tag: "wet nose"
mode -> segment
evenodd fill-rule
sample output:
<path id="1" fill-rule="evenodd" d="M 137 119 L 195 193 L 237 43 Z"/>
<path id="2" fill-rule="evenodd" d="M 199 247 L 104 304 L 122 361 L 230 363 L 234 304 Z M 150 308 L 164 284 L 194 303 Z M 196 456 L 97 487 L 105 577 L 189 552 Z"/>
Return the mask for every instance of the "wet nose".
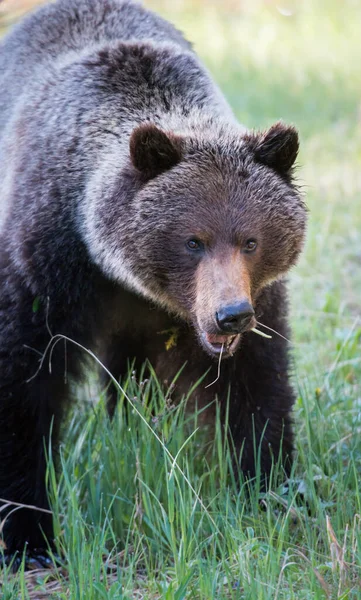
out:
<path id="1" fill-rule="evenodd" d="M 254 316 L 254 310 L 247 300 L 234 304 L 228 305 L 219 309 L 216 313 L 216 321 L 220 329 L 221 330 L 228 333 L 239 333 L 245 330 Z"/>

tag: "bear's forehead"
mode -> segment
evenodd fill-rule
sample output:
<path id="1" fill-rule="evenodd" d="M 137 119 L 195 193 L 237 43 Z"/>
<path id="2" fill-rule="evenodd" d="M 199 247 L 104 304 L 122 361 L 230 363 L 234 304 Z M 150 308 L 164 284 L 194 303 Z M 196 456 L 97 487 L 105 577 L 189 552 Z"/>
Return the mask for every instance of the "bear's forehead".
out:
<path id="1" fill-rule="evenodd" d="M 283 181 L 280 176 L 268 168 L 255 162 L 247 152 L 241 154 L 212 152 L 208 148 L 206 152 L 200 152 L 194 156 L 186 157 L 169 172 L 160 177 L 155 184 L 155 192 L 162 195 L 181 198 L 184 202 L 203 199 L 215 206 L 220 203 L 223 209 L 227 208 L 231 210 L 233 206 L 238 209 L 244 205 L 254 204 L 258 206 L 260 202 L 266 202 L 276 195 L 280 199 L 290 193 L 290 186 Z"/>
<path id="2" fill-rule="evenodd" d="M 238 227 L 244 220 L 255 219 L 261 222 L 264 218 L 281 217 L 287 206 L 299 203 L 296 194 L 270 177 L 269 181 L 259 181 L 255 178 L 242 178 L 236 175 L 231 179 L 219 174 L 210 172 L 199 176 L 191 171 L 186 177 L 183 172 L 179 175 L 174 173 L 171 181 L 166 179 L 152 187 L 146 195 L 145 203 L 151 211 L 159 212 L 160 207 L 163 212 L 162 217 L 176 218 L 184 222 L 197 219 L 206 224 L 224 224 L 230 228 L 234 222 Z"/>
<path id="3" fill-rule="evenodd" d="M 147 213 L 162 229 L 162 222 L 167 230 L 171 224 L 171 229 L 182 234 L 191 231 L 204 237 L 220 236 L 232 240 L 242 239 L 246 235 L 254 234 L 272 228 L 276 230 L 295 219 L 301 204 L 301 200 L 296 190 L 270 169 L 256 163 L 247 156 L 236 161 L 233 156 L 210 155 L 208 151 L 204 157 L 201 153 L 194 158 L 185 159 L 173 169 L 157 178 L 144 189 L 141 202 L 143 214 Z"/>
<path id="4" fill-rule="evenodd" d="M 190 235 L 200 238 L 205 243 L 213 244 L 221 240 L 232 245 L 243 242 L 245 238 L 258 235 L 270 227 L 270 218 L 267 218 L 264 211 L 246 210 L 239 205 L 219 202 L 215 203 L 205 202 L 192 203 L 186 207 L 178 205 L 178 209 L 170 214 L 163 214 L 160 219 L 158 213 L 154 213 L 153 223 L 154 229 L 163 231 L 166 236 L 185 238 Z M 276 219 L 275 226 L 271 227 L 275 231 L 277 224 L 283 219 Z"/>

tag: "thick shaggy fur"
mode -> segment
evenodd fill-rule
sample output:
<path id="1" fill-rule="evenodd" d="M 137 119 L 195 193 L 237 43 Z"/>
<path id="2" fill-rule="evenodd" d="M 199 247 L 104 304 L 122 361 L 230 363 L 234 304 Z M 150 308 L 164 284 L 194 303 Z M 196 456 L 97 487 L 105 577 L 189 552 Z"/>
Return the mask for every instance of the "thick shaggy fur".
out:
<path id="1" fill-rule="evenodd" d="M 261 322 L 288 337 L 286 292 L 281 277 L 294 264 L 303 244 L 306 211 L 291 178 L 298 147 L 297 132 L 279 123 L 264 133 L 249 133 L 236 122 L 227 103 L 181 34 L 171 25 L 129 0 L 58 0 L 34 13 L 12 31 L 0 46 L 0 178 L 1 184 L 0 261 L 0 498 L 47 508 L 44 452 L 52 426 L 52 440 L 55 445 L 72 378 L 79 378 L 81 355 L 73 345 L 58 344 L 51 358 L 39 369 L 39 361 L 53 334 L 63 334 L 98 352 L 114 375 L 124 375 L 128 360 L 136 359 L 138 366 L 148 357 L 161 380 L 169 380 L 186 363 L 177 387 L 179 396 L 208 371 L 205 384 L 216 378 L 217 356 L 208 340 L 220 334 L 215 317 L 220 307 L 245 298 Z M 236 449 L 241 452 L 240 468 L 251 477 L 255 470 L 254 442 L 261 445 L 261 468 L 266 475 L 280 452 L 288 468 L 292 451 L 291 411 L 294 399 L 288 376 L 287 342 L 275 335 L 271 341 L 242 330 L 235 349 L 225 353 L 219 380 L 210 388 L 199 387 L 192 400 L 202 407 L 217 398 L 223 410 L 229 393 L 230 403 L 229 422 Z M 41 530 L 52 540 L 51 519 L 44 514 L 24 509 L 14 512 L 7 522 L 3 536 L 9 554 L 22 549 L 27 541 L 29 553 L 45 546 Z M 177 345 L 166 351 L 167 331 L 177 327 Z M 257 240 L 257 249 L 247 252 L 249 238 Z M 195 247 L 186 243 L 196 238 Z"/>

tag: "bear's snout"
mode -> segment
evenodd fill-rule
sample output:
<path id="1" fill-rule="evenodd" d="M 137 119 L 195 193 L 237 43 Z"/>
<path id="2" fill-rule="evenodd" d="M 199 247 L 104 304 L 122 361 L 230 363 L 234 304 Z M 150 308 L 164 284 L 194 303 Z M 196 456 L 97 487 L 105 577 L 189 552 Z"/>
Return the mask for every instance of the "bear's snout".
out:
<path id="1" fill-rule="evenodd" d="M 197 270 L 196 283 L 196 303 L 195 308 L 196 326 L 202 346 L 212 356 L 222 355 L 222 358 L 232 356 L 240 344 L 242 334 L 257 325 L 251 297 L 251 275 L 249 265 L 237 248 L 231 246 L 227 248 L 222 245 L 219 249 L 200 263 Z"/>
<path id="2" fill-rule="evenodd" d="M 226 358 L 233 355 L 239 346 L 241 340 L 242 334 L 256 326 L 255 314 L 252 306 L 248 300 L 241 300 L 243 301 L 230 303 L 220 308 L 215 314 L 214 320 L 217 327 L 217 333 L 204 330 L 200 332 L 200 336 L 201 342 L 206 351 L 213 356 L 221 356 L 221 358 Z"/>
<path id="3" fill-rule="evenodd" d="M 215 317 L 218 326 L 221 331 L 227 333 L 241 333 L 248 329 L 248 328 L 254 321 L 254 310 L 250 303 L 246 300 L 236 303 L 230 304 L 220 308 L 216 313 Z"/>

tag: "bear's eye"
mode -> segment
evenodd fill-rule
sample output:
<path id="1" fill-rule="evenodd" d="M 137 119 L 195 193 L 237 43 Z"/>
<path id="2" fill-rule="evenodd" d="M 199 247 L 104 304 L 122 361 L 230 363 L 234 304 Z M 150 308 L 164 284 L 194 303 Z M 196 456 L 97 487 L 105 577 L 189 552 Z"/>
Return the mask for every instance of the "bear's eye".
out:
<path id="1" fill-rule="evenodd" d="M 203 246 L 202 242 L 196 239 L 191 239 L 186 242 L 186 245 L 189 250 L 195 251 L 199 251 L 203 250 Z"/>
<path id="2" fill-rule="evenodd" d="M 244 248 L 246 252 L 253 252 L 257 247 L 257 241 L 254 239 L 248 239 L 246 242 L 245 247 L 246 248 Z"/>

